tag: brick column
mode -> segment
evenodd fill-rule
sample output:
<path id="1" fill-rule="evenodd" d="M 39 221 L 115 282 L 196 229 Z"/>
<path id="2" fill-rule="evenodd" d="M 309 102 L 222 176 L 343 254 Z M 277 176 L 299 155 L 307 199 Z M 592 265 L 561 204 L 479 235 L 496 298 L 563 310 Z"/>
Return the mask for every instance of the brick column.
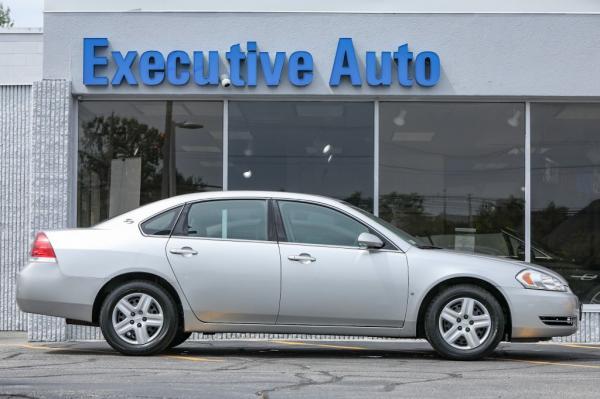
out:
<path id="1" fill-rule="evenodd" d="M 71 103 L 72 105 L 70 82 L 63 80 L 45 80 L 32 84 L 32 124 L 30 146 L 30 215 L 29 244 L 36 232 L 43 229 L 55 229 L 68 227 L 70 192 L 72 186 L 69 173 L 71 153 L 70 133 Z M 66 339 L 64 319 L 29 314 L 27 318 L 28 339 L 32 341 L 61 341 Z"/>
<path id="2" fill-rule="evenodd" d="M 29 234 L 29 194 L 31 110 L 31 86 L 0 86 L 0 273 L 0 331 L 26 331 L 26 318 L 24 313 L 20 312 L 15 302 L 16 286 L 16 276 L 27 260 L 28 256 Z"/>

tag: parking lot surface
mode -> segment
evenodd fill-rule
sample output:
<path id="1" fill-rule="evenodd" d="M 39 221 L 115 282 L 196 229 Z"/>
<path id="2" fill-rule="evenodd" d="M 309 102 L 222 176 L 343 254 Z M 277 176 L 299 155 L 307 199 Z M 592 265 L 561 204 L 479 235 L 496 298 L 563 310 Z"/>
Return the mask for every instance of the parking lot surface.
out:
<path id="1" fill-rule="evenodd" d="M 0 335 L 0 398 L 97 398 L 101 397 L 118 398 L 293 398 L 366 398 L 404 397 L 409 398 L 598 398 L 600 394 L 600 345 L 550 344 L 502 344 L 494 354 L 483 361 L 469 362 L 448 361 L 440 359 L 425 341 L 305 341 L 283 340 L 257 341 L 213 341 L 189 342 L 160 356 L 150 357 L 125 357 L 114 351 L 104 342 L 76 342 L 54 344 L 28 343 L 21 337 Z"/>

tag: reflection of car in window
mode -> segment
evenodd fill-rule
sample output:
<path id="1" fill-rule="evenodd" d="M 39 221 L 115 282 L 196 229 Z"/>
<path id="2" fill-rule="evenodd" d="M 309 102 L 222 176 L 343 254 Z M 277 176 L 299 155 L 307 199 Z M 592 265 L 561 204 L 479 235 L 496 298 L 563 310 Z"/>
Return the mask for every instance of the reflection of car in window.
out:
<path id="1" fill-rule="evenodd" d="M 461 234 L 430 235 L 416 238 L 419 242 L 425 242 L 431 245 L 443 248 L 482 254 L 523 261 L 525 257 L 525 241 L 518 232 L 508 228 L 505 228 L 496 233 L 479 234 L 475 233 L 470 234 L 472 241 L 471 248 L 459 247 L 457 239 Z M 568 280 L 573 291 L 584 304 L 600 304 L 600 266 L 592 268 L 577 264 L 574 260 L 566 259 L 548 250 L 536 242 L 532 242 L 531 253 L 531 263 L 542 265 L 554 270 Z"/>
<path id="2" fill-rule="evenodd" d="M 587 269 L 546 250 L 541 248 L 540 244 L 533 242 L 531 250 L 531 262 L 551 268 L 568 280 L 570 287 L 583 303 L 600 304 L 600 270 L 595 270 Z M 524 258 L 525 250 L 525 242 L 517 233 L 508 229 L 503 229 L 501 232 L 506 239 L 510 246 L 511 252 L 508 257 L 521 260 Z"/>

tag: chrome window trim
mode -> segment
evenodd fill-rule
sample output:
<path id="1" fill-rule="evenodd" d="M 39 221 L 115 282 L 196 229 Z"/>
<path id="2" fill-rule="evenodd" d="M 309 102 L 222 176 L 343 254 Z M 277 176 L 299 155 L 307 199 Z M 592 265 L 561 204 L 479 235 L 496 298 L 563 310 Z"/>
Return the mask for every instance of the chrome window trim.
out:
<path id="1" fill-rule="evenodd" d="M 387 249 L 381 248 L 382 249 L 371 248 L 370 249 L 352 246 L 341 246 L 322 244 L 301 243 L 293 242 L 287 242 L 283 241 L 278 244 L 284 244 L 298 246 L 305 246 L 325 248 L 338 249 L 345 249 L 361 251 L 378 252 L 405 253 L 400 250 Z"/>
<path id="2" fill-rule="evenodd" d="M 186 239 L 202 240 L 211 241 L 234 242 L 260 243 L 273 244 L 278 244 L 278 241 L 260 240 L 240 239 L 222 238 L 206 237 L 184 236 L 174 236 L 174 235 L 169 238 Z"/>

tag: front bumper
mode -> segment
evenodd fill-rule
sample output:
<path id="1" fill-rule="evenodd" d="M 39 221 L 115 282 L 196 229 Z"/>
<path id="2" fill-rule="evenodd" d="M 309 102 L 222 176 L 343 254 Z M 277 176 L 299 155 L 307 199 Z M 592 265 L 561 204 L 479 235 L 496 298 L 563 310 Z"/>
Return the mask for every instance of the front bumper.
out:
<path id="1" fill-rule="evenodd" d="M 580 314 L 580 304 L 578 298 L 570 292 L 555 292 L 517 288 L 506 289 L 510 304 L 512 320 L 511 338 L 516 339 L 545 338 L 573 335 L 577 330 Z M 560 319 L 571 318 L 572 325 L 550 325 L 543 322 L 541 318 L 556 318 Z"/>
<path id="2" fill-rule="evenodd" d="M 23 312 L 40 314 L 92 322 L 92 311 L 95 294 L 101 286 L 101 280 L 64 275 L 61 271 L 59 265 L 55 262 L 36 262 L 29 263 L 18 275 L 16 299 L 19 307 Z"/>

